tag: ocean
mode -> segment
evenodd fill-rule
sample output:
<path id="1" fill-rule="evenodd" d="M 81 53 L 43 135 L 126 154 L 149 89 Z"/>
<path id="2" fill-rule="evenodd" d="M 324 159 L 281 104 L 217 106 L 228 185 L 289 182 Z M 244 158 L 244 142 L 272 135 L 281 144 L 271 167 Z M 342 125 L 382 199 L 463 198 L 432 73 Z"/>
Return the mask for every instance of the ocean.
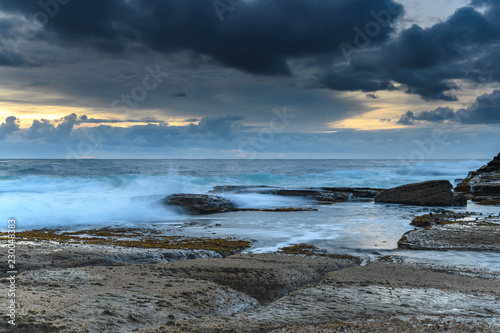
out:
<path id="1" fill-rule="evenodd" d="M 6 231 L 8 218 L 16 218 L 18 231 L 37 228 L 63 228 L 73 230 L 101 227 L 121 226 L 155 228 L 168 235 L 208 236 L 213 237 L 234 237 L 254 240 L 249 252 L 270 252 L 291 244 L 308 243 L 332 253 L 358 255 L 367 262 L 385 255 L 401 256 L 404 260 L 495 270 L 500 270 L 500 255 L 491 253 L 446 251 L 403 251 L 397 249 L 397 242 L 403 233 L 413 229 L 409 224 L 414 217 L 429 212 L 430 208 L 395 205 L 376 204 L 371 201 L 351 202 L 323 205 L 302 198 L 255 194 L 225 194 L 239 206 L 247 208 L 312 207 L 319 211 L 289 212 L 234 212 L 203 216 L 187 216 L 159 203 L 161 198 L 173 193 L 205 193 L 218 185 L 262 185 L 296 187 L 304 186 L 389 188 L 400 185 L 428 180 L 447 179 L 454 184 L 466 176 L 468 172 L 486 164 L 488 160 L 429 160 L 417 164 L 399 160 L 92 160 L 0 160 L 0 221 L 5 221 L 2 229 Z M 498 207 L 478 206 L 469 202 L 469 207 L 453 209 L 457 211 L 472 211 L 498 215 Z"/>

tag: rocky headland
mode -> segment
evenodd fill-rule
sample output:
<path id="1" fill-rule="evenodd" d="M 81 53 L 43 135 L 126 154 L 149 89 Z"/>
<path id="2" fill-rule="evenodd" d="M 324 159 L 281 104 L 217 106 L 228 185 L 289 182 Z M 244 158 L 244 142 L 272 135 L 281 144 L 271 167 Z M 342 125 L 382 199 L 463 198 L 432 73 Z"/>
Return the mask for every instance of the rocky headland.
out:
<path id="1" fill-rule="evenodd" d="M 498 154 L 492 161 L 475 171 L 471 171 L 464 180 L 456 186 L 455 191 L 464 193 L 472 200 L 479 204 L 492 205 L 500 205 L 500 154 Z"/>

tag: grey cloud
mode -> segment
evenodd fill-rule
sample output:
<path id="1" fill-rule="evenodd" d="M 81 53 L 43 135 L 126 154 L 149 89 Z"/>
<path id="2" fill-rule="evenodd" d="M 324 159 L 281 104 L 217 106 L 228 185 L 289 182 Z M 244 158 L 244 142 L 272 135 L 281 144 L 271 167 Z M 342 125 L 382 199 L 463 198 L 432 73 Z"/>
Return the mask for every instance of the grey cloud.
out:
<path id="1" fill-rule="evenodd" d="M 446 120 L 454 119 L 454 114 L 455 116 L 454 110 L 448 107 L 439 107 L 432 111 L 425 111 L 416 113 L 409 111 L 400 118 L 397 123 L 403 125 L 413 125 L 415 121 L 424 121 L 438 123 L 442 123 Z"/>
<path id="2" fill-rule="evenodd" d="M 0 125 L 0 140 L 3 140 L 11 133 L 19 131 L 20 128 L 18 119 L 14 116 L 10 116 L 5 119 L 5 122 Z"/>
<path id="3" fill-rule="evenodd" d="M 71 133 L 76 122 L 77 117 L 74 113 L 63 118 L 63 120 L 60 124 L 56 126 L 48 120 L 44 119 L 38 120 L 34 120 L 30 128 L 26 132 L 25 139 L 32 140 L 40 140 L 50 142 L 57 142 L 69 136 Z"/>
<path id="4" fill-rule="evenodd" d="M 375 94 L 371 93 L 367 93 L 369 94 L 366 94 L 366 98 L 373 99 L 378 99 L 379 97 Z"/>
<path id="5" fill-rule="evenodd" d="M 473 105 L 465 109 L 454 110 L 448 107 L 439 107 L 434 110 L 414 113 L 410 111 L 400 117 L 397 124 L 408 125 L 412 125 L 416 122 L 423 121 L 434 123 L 442 123 L 446 121 L 464 124 L 500 124 L 500 90 L 496 90 L 491 93 L 482 95 L 477 98 Z"/>
<path id="6" fill-rule="evenodd" d="M 99 131 L 104 138 L 104 144 L 160 147 L 165 146 L 183 146 L 187 143 L 197 145 L 215 141 L 232 141 L 246 128 L 242 124 L 243 117 L 230 115 L 202 118 L 197 125 L 191 124 L 184 126 L 171 126 L 154 118 L 145 118 L 139 121 L 149 123 L 145 125 L 134 125 L 126 128 L 101 125 L 91 128 L 81 128 L 75 129 L 74 126 L 83 123 L 101 123 L 100 119 L 95 119 L 84 116 L 78 117 L 75 113 L 62 118 L 58 125 L 46 119 L 34 120 L 32 126 L 24 131 L 24 140 L 36 140 L 55 143 L 64 140 L 68 142 L 83 140 L 87 139 L 86 132 Z M 0 135 L 5 132 L 13 131 L 12 127 L 15 122 L 15 117 L 9 117 L 5 123 L 0 126 Z"/>

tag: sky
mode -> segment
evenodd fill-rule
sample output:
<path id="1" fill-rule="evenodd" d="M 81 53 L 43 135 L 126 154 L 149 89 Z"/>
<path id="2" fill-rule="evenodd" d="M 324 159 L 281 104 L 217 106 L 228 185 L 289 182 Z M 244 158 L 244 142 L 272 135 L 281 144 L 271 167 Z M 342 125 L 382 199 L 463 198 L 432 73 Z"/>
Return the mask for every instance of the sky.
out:
<path id="1" fill-rule="evenodd" d="M 0 5 L 0 158 L 238 158 L 391 158 L 413 161 L 447 158 L 488 159 L 500 152 L 500 1 L 490 0 L 101 0 L 1 0 Z"/>

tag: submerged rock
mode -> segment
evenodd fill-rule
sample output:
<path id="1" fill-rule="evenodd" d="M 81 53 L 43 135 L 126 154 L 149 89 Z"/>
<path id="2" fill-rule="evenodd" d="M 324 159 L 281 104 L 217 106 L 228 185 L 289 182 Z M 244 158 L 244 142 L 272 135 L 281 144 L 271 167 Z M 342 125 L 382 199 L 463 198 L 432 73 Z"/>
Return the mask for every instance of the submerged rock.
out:
<path id="1" fill-rule="evenodd" d="M 459 184 L 456 186 L 455 191 L 464 193 L 471 199 L 479 204 L 487 204 L 500 205 L 500 153 L 491 161 L 477 170 L 469 172 L 468 176 Z"/>
<path id="2" fill-rule="evenodd" d="M 163 199 L 163 204 L 171 206 L 176 206 L 191 214 L 211 214 L 231 211 L 234 206 L 232 202 L 219 196 L 200 194 L 186 194 L 173 194 Z"/>
<path id="3" fill-rule="evenodd" d="M 417 227 L 428 227 L 434 225 L 442 225 L 460 222 L 463 222 L 470 218 L 476 215 L 475 213 L 462 213 L 447 212 L 440 214 L 427 214 L 414 218 L 410 224 Z"/>
<path id="4" fill-rule="evenodd" d="M 453 187 L 449 181 L 445 180 L 437 180 L 435 181 L 429 181 L 405 185 L 382 191 L 374 197 L 375 202 L 386 203 L 402 204 L 420 206 L 466 206 L 466 198 L 461 194 L 454 195 L 452 191 Z"/>
<path id="5" fill-rule="evenodd" d="M 274 187 L 261 185 L 255 186 L 246 186 L 224 185 L 222 186 L 215 186 L 211 192 L 212 193 L 255 193 L 275 195 L 303 197 L 315 200 L 321 202 L 342 202 L 357 199 L 369 199 L 375 197 L 375 195 L 381 191 L 381 189 L 365 188 L 336 187 L 299 187 L 295 188 L 289 187 Z"/>

